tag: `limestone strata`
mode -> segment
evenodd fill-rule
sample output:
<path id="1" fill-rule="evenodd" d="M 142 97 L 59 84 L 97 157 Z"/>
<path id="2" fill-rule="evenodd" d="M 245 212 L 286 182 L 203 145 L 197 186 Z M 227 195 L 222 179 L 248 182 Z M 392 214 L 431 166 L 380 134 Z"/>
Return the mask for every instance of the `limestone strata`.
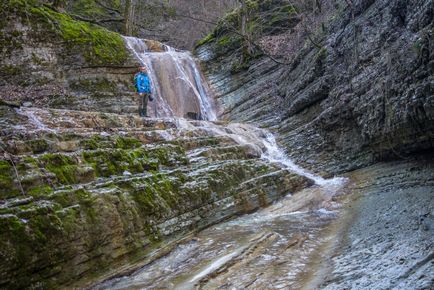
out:
<path id="1" fill-rule="evenodd" d="M 34 106 L 88 110 L 96 109 L 108 112 L 136 112 L 134 89 L 132 85 L 132 78 L 138 63 L 129 53 L 121 36 L 102 27 L 85 22 L 75 20 L 66 14 L 57 12 L 41 4 L 36 0 L 28 0 L 18 1 L 8 0 L 2 2 L 1 7 L 0 50 L 2 54 L 0 61 L 0 99 L 15 103 L 29 103 Z"/>
<path id="2" fill-rule="evenodd" d="M 17 110 L 1 105 L 1 146 L 8 153 L 0 158 L 0 260 L 0 287 L 15 289 L 27 287 L 57 288 L 62 287 L 82 287 L 120 268 L 143 259 L 151 250 L 162 247 L 166 242 L 182 237 L 190 232 L 239 214 L 264 206 L 284 195 L 299 190 L 313 182 L 258 158 L 249 147 L 240 145 L 227 136 L 212 134 L 205 129 L 209 124 L 205 122 L 179 122 L 173 119 L 142 119 L 137 117 L 103 113 L 60 110 L 28 109 Z M 224 125 L 212 124 L 224 131 Z"/>
<path id="3" fill-rule="evenodd" d="M 304 29 L 299 22 L 301 16 L 319 18 L 319 14 L 295 3 L 298 14 L 292 14 L 286 21 L 288 27 L 275 34 L 265 31 L 257 38 L 258 42 L 268 38 L 277 42 L 288 39 L 282 46 L 293 50 L 274 57 L 288 65 L 281 65 L 262 55 L 243 56 L 243 40 L 222 25 L 196 49 L 197 54 L 202 60 L 212 87 L 216 92 L 217 103 L 223 108 L 222 116 L 228 120 L 252 122 L 276 129 L 280 134 L 280 142 L 285 145 L 290 155 L 300 163 L 317 171 L 340 172 L 362 167 L 386 159 L 397 159 L 432 148 L 434 143 L 433 70 L 433 19 L 434 3 L 429 0 L 418 1 L 384 0 L 355 0 L 351 9 L 345 1 L 322 1 L 324 13 L 328 15 L 323 27 L 314 28 L 310 36 L 316 44 L 305 37 L 301 43 L 290 42 L 297 32 Z M 250 25 L 256 25 L 257 17 L 266 23 L 283 1 L 270 1 L 252 12 Z"/>
<path id="4" fill-rule="evenodd" d="M 409 161 L 382 163 L 350 173 L 355 182 L 353 188 L 357 200 L 347 207 L 347 211 L 351 213 L 350 225 L 342 238 L 342 243 L 337 248 L 335 253 L 330 253 L 332 267 L 327 262 L 324 270 L 328 273 L 321 285 L 320 289 L 343 289 L 349 287 L 353 289 L 432 289 L 434 268 L 433 260 L 434 202 L 434 184 L 433 155 Z"/>

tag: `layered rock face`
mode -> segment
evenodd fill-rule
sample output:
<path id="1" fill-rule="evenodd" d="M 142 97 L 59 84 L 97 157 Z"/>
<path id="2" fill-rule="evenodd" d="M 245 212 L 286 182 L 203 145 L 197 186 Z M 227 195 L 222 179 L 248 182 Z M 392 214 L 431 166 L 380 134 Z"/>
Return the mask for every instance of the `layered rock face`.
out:
<path id="1" fill-rule="evenodd" d="M 434 3 L 430 1 L 376 1 L 356 0 L 351 7 L 345 1 L 323 2 L 323 9 L 329 5 L 329 18 L 318 28 L 320 32 L 305 32 L 303 40 L 299 45 L 289 42 L 286 46 L 295 45 L 294 49 L 284 59 L 273 56 L 286 64 L 277 63 L 266 55 L 251 55 L 246 58 L 242 38 L 221 27 L 197 49 L 197 54 L 202 60 L 212 87 L 216 91 L 218 104 L 225 109 L 221 116 L 227 120 L 252 122 L 275 129 L 280 135 L 280 142 L 285 145 L 290 155 L 300 163 L 317 171 L 325 170 L 334 173 L 362 167 L 384 159 L 398 159 L 431 149 L 434 141 L 433 70 L 433 19 Z M 300 7 L 294 7 L 295 11 L 283 22 L 286 26 L 276 32 L 264 31 L 258 41 L 269 40 L 278 42 L 281 36 L 290 37 L 304 30 L 300 21 L 305 17 L 318 17 L 319 13 L 305 11 Z M 275 5 L 265 5 L 256 12 L 263 19 L 278 7 L 283 7 L 282 1 L 267 1 Z"/>
<path id="2" fill-rule="evenodd" d="M 333 255 L 329 257 L 334 267 L 325 266 L 328 276 L 321 283 L 321 289 L 432 289 L 434 268 L 433 257 L 434 205 L 434 177 L 433 158 L 431 154 L 431 158 L 424 157 L 409 161 L 397 161 L 377 164 L 351 173 L 352 179 L 356 181 L 353 186 L 355 199 L 349 210 L 355 215 L 350 219 L 344 238 Z"/>
<path id="3" fill-rule="evenodd" d="M 232 125 L 170 119 L 143 119 L 125 113 L 136 113 L 137 100 L 133 99 L 132 74 L 139 63 L 127 49 L 124 40 L 120 35 L 95 25 L 75 20 L 34 0 L 12 1 L 2 3 L 1 49 L 3 54 L 1 61 L 0 146 L 2 154 L 0 162 L 0 288 L 20 289 L 25 288 L 80 288 L 123 270 L 147 257 L 157 249 L 163 251 L 166 246 L 190 233 L 235 215 L 251 211 L 266 205 L 282 196 L 311 185 L 312 181 L 283 169 L 281 165 L 261 159 L 261 148 L 236 142 L 237 129 Z M 158 52 L 163 50 L 162 44 L 150 41 L 145 44 Z M 33 107 L 48 107 L 53 109 L 37 109 Z"/>
<path id="4" fill-rule="evenodd" d="M 133 75 L 139 63 L 129 53 L 120 35 L 95 25 L 74 20 L 66 14 L 58 13 L 46 7 L 35 1 L 28 1 L 7 1 L 3 3 L 1 11 L 0 48 L 2 55 L 0 62 L 0 98 L 9 102 L 22 103 L 30 102 L 32 106 L 76 109 L 81 110 L 97 110 L 109 112 L 137 112 L 132 81 Z"/>
<path id="5" fill-rule="evenodd" d="M 28 109 L 15 110 L 1 105 L 1 146 L 5 154 L 1 157 L 0 252 L 1 259 L 0 286 L 12 289 L 27 287 L 55 288 L 62 287 L 81 287 L 143 259 L 151 251 L 187 234 L 238 214 L 251 211 L 267 204 L 290 192 L 294 192 L 310 185 L 312 181 L 294 174 L 277 165 L 261 160 L 258 151 L 235 142 L 230 136 L 219 132 L 232 132 L 230 127 L 201 121 L 188 122 L 169 119 L 141 119 L 137 117 L 105 113 L 58 110 Z"/>

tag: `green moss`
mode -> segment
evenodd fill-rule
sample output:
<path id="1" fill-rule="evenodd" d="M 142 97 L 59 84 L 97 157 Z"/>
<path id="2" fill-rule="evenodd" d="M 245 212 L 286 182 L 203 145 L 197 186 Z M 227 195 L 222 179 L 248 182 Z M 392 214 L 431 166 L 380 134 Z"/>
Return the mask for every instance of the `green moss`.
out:
<path id="1" fill-rule="evenodd" d="M 218 38 L 216 48 L 218 53 L 224 53 L 228 51 L 236 49 L 241 47 L 243 42 L 243 38 L 241 36 L 233 34 L 228 34 Z"/>
<path id="2" fill-rule="evenodd" d="M 125 149 L 137 148 L 141 146 L 142 146 L 142 142 L 135 138 L 126 137 L 118 136 L 115 140 L 116 148 Z"/>
<path id="3" fill-rule="evenodd" d="M 73 20 L 69 15 L 56 12 L 44 6 L 34 6 L 28 11 L 39 19 L 48 24 L 48 27 L 54 28 L 67 43 L 81 47 L 83 49 L 83 53 L 87 61 L 94 64 L 119 64 L 126 60 L 127 54 L 123 39 L 119 34 L 110 31 L 104 28 L 85 22 Z"/>
<path id="4" fill-rule="evenodd" d="M 106 12 L 102 6 L 98 5 L 95 1 L 96 0 L 76 0 L 78 1 L 74 1 L 72 7 L 72 11 L 76 14 L 77 14 L 90 17 L 94 17 L 103 16 Z"/>
<path id="5" fill-rule="evenodd" d="M 34 260 L 36 256 L 48 264 L 55 258 L 56 249 L 50 249 L 50 242 L 56 241 L 56 237 L 60 232 L 60 220 L 54 213 L 51 206 L 35 208 L 33 211 L 26 212 L 31 216 L 25 218 L 12 215 L 0 218 L 0 246 L 2 253 L 8 256 L 8 262 L 16 266 L 23 266 L 27 267 Z"/>
<path id="6" fill-rule="evenodd" d="M 103 143 L 105 140 L 105 138 L 101 136 L 97 135 L 95 135 L 91 137 L 91 138 L 83 140 L 80 141 L 80 145 L 83 149 L 90 150 L 95 150 L 100 148 L 104 148 Z"/>
<path id="7" fill-rule="evenodd" d="M 47 165 L 59 166 L 75 164 L 74 159 L 73 161 L 72 157 L 62 154 L 53 154 L 49 153 L 42 156 L 41 156 L 40 160 L 41 160 L 47 163 Z"/>
<path id="8" fill-rule="evenodd" d="M 211 33 L 209 34 L 197 42 L 195 47 L 198 47 L 207 43 L 212 42 L 215 38 L 213 33 Z"/>
<path id="9" fill-rule="evenodd" d="M 14 255 L 11 257 L 17 265 L 25 265 L 32 255 L 32 247 L 30 239 L 28 237 L 28 233 L 26 229 L 26 224 L 17 217 L 12 215 L 7 216 L 9 217 L 4 217 L 0 218 L 0 247 L 4 250 L 11 249 L 11 243 L 14 248 Z"/>
<path id="10" fill-rule="evenodd" d="M 97 198 L 98 197 L 94 196 L 89 192 L 83 189 L 79 189 L 74 192 L 75 197 L 78 202 L 83 210 L 86 214 L 87 218 L 87 221 L 91 223 L 91 224 L 95 224 L 97 222 L 98 218 L 98 214 L 95 206 L 95 202 Z"/>
<path id="11" fill-rule="evenodd" d="M 75 161 L 69 156 L 61 154 L 44 154 L 40 159 L 43 163 L 42 165 L 48 170 L 56 175 L 58 182 L 62 184 L 74 184 L 77 182 L 78 168 Z"/>
<path id="12" fill-rule="evenodd" d="M 31 189 L 26 193 L 31 196 L 32 196 L 37 199 L 41 197 L 45 197 L 49 195 L 53 192 L 53 190 L 50 186 L 44 185 L 43 186 L 39 186 Z"/>
<path id="13" fill-rule="evenodd" d="M 16 196 L 20 193 L 14 182 L 14 174 L 15 174 L 11 164 L 8 161 L 4 160 L 0 160 L 0 199 L 4 199 Z"/>

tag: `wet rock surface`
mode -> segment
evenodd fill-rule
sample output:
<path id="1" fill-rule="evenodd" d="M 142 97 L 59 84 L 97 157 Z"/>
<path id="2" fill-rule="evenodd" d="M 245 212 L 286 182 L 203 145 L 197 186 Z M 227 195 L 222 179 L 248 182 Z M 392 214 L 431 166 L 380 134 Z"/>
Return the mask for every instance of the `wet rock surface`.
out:
<path id="1" fill-rule="evenodd" d="M 397 159 L 432 148 L 434 135 L 433 78 L 433 2 L 428 0 L 409 2 L 397 0 L 391 1 L 377 1 L 355 0 L 351 9 L 344 1 L 334 1 L 337 7 L 324 24 L 326 28 L 319 36 L 312 32 L 311 37 L 321 40 L 315 46 L 306 36 L 300 48 L 284 58 L 288 65 L 278 64 L 266 56 L 245 60 L 243 69 L 237 69 L 242 57 L 242 41 L 227 31 L 216 30 L 214 37 L 195 51 L 202 61 L 211 85 L 216 93 L 216 100 L 223 109 L 221 116 L 227 120 L 249 122 L 274 129 L 280 134 L 279 141 L 284 145 L 293 159 L 316 172 L 324 171 L 335 173 L 363 167 L 381 160 Z M 284 33 L 289 34 L 300 29 L 296 20 Z M 270 36 L 264 31 L 264 37 Z M 268 10 L 262 12 L 265 16 Z"/>
<path id="2" fill-rule="evenodd" d="M 351 174 L 357 180 L 353 192 L 361 198 L 353 204 L 351 210 L 355 211 L 356 216 L 344 238 L 344 243 L 335 254 L 332 259 L 333 269 L 320 289 L 431 289 L 434 284 L 434 243 L 433 232 L 434 186 L 433 182 L 434 178 L 433 155 L 420 160 L 407 162 L 383 163 L 357 171 Z"/>
<path id="3" fill-rule="evenodd" d="M 309 270 L 309 264 L 321 247 L 330 238 L 326 233 L 326 229 L 339 218 L 339 206 L 336 195 L 343 193 L 341 185 L 336 184 L 335 186 L 323 187 L 314 186 L 299 192 L 256 212 L 205 229 L 186 242 L 181 243 L 167 255 L 149 263 L 130 274 L 113 279 L 97 285 L 94 289 L 166 289 L 278 289 L 300 289 L 303 285 L 303 277 Z"/>
<path id="4" fill-rule="evenodd" d="M 7 288 L 40 287 L 44 288 L 79 287 L 116 272 L 144 259 L 150 252 L 190 233 L 238 214 L 249 212 L 269 204 L 290 192 L 296 192 L 311 184 L 311 180 L 288 171 L 277 163 L 271 163 L 251 153 L 251 149 L 241 145 L 228 135 L 218 132 L 232 132 L 225 124 L 171 119 L 144 119 L 133 116 L 94 112 L 28 108 L 15 108 L 0 106 L 2 114 L 0 143 L 4 154 L 0 157 L 1 175 L 0 230 L 1 256 L 0 285 Z"/>

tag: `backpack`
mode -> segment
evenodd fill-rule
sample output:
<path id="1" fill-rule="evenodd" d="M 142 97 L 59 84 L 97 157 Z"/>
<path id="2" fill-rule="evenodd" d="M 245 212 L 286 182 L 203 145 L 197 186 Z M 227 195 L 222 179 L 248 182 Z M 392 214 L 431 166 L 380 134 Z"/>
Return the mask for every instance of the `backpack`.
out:
<path id="1" fill-rule="evenodd" d="M 145 90 L 149 93 L 151 92 L 151 86 L 150 79 L 148 74 L 144 74 L 147 80 L 146 84 L 144 86 Z M 139 91 L 139 87 L 137 85 L 137 79 L 140 75 L 142 73 L 138 72 L 140 73 L 136 73 L 134 77 L 134 86 L 136 87 L 137 91 Z"/>

